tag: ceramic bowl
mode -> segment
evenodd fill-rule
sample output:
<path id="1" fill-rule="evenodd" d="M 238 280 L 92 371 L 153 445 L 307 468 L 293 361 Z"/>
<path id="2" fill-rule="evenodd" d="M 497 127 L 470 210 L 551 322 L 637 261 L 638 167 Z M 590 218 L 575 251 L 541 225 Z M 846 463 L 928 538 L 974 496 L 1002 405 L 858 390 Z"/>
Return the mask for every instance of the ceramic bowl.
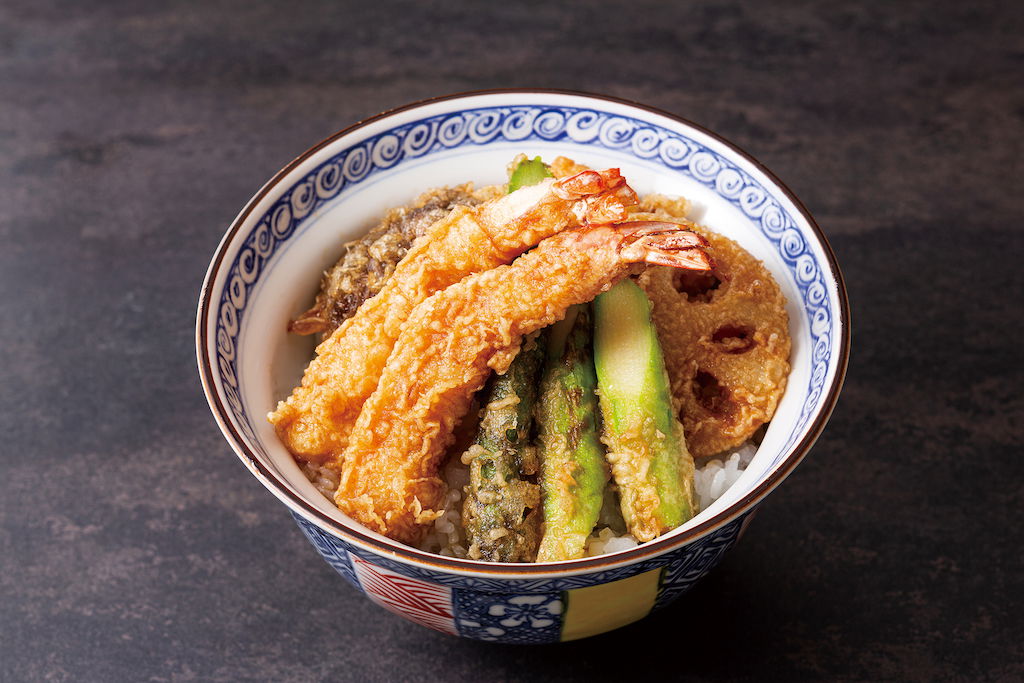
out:
<path id="1" fill-rule="evenodd" d="M 251 200 L 229 228 L 215 254 L 202 289 L 197 322 L 197 351 L 201 377 L 212 411 L 228 441 L 250 472 L 283 502 L 314 547 L 343 578 L 378 604 L 415 622 L 453 635 L 512 643 L 547 643 L 584 637 L 622 626 L 670 603 L 715 566 L 740 537 L 760 501 L 782 481 L 807 454 L 834 406 L 845 372 L 849 345 L 848 304 L 839 269 L 824 236 L 795 196 L 759 163 L 720 137 L 676 116 L 626 101 L 580 93 L 526 90 L 470 93 L 416 103 L 367 119 L 321 142 L 280 171 Z M 789 385 L 755 457 L 739 481 L 716 502 L 680 529 L 631 550 L 589 559 L 537 565 L 504 565 L 441 557 L 398 544 L 351 521 L 307 481 L 267 422 L 265 415 L 297 382 L 312 353 L 312 341 L 285 333 L 286 321 L 309 305 L 322 271 L 339 257 L 342 243 L 369 229 L 388 208 L 406 203 L 426 188 L 472 181 L 479 184 L 504 183 L 506 163 L 519 152 L 548 159 L 563 154 L 596 168 L 619 167 L 637 191 L 687 196 L 694 204 L 694 219 L 741 243 L 770 269 L 787 298 L 793 344 Z"/>

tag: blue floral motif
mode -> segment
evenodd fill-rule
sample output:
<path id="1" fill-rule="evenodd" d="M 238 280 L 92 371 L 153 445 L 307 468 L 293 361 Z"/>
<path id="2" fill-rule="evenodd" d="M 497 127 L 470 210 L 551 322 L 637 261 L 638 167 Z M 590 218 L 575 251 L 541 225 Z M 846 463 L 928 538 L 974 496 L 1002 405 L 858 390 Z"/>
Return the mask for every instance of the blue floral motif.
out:
<path id="1" fill-rule="evenodd" d="M 800 415 L 776 461 L 768 467 L 777 465 L 823 398 L 824 381 L 832 352 L 831 321 L 824 271 L 812 249 L 801 236 L 789 211 L 762 185 L 728 159 L 694 139 L 641 120 L 604 111 L 562 106 L 521 105 L 461 110 L 422 119 L 388 129 L 339 153 L 298 180 L 259 218 L 230 267 L 224 289 L 220 292 L 216 335 L 217 364 L 225 398 L 240 427 L 257 450 L 267 456 L 245 416 L 237 369 L 237 340 L 249 293 L 269 260 L 315 210 L 347 189 L 408 159 L 417 158 L 469 145 L 481 146 L 501 141 L 565 141 L 624 151 L 694 179 L 734 205 L 759 227 L 763 235 L 775 246 L 798 288 L 810 325 L 812 340 L 812 364 L 806 399 Z"/>
<path id="2" fill-rule="evenodd" d="M 497 594 L 455 590 L 453 598 L 455 608 L 455 621 L 461 635 L 477 639 L 513 643 L 542 643 L 559 642 L 564 604 L 561 593 L 519 595 L 513 594 Z"/>

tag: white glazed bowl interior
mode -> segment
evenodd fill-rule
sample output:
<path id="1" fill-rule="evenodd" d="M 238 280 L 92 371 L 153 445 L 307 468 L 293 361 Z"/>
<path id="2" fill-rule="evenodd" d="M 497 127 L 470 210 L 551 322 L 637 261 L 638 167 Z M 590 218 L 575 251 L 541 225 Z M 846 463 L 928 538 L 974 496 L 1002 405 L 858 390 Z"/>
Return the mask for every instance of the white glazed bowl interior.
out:
<path id="1" fill-rule="evenodd" d="M 505 182 L 505 166 L 518 153 L 549 159 L 562 154 L 595 168 L 618 167 L 639 194 L 653 192 L 689 198 L 695 206 L 690 218 L 742 244 L 772 272 L 787 298 L 793 344 L 788 387 L 757 454 L 743 475 L 718 501 L 671 535 L 680 537 L 709 521 L 729 519 L 754 503 L 782 480 L 772 475 L 803 457 L 827 418 L 845 371 L 847 343 L 845 294 L 831 252 L 804 209 L 759 164 L 708 132 L 662 113 L 603 98 L 553 92 L 497 92 L 436 100 L 390 113 L 335 136 L 297 160 L 266 185 L 240 215 L 222 242 L 205 284 L 198 323 L 200 363 L 208 396 L 224 432 L 249 469 L 279 498 L 310 521 L 342 532 L 354 528 L 387 548 L 396 544 L 353 523 L 307 481 L 264 417 L 298 383 L 313 350 L 313 339 L 285 333 L 286 321 L 309 306 L 323 271 L 337 260 L 344 242 L 358 237 L 375 224 L 388 208 L 405 204 L 425 189 L 471 181 L 479 185 Z M 622 553 L 624 561 L 637 555 L 635 550 Z"/>

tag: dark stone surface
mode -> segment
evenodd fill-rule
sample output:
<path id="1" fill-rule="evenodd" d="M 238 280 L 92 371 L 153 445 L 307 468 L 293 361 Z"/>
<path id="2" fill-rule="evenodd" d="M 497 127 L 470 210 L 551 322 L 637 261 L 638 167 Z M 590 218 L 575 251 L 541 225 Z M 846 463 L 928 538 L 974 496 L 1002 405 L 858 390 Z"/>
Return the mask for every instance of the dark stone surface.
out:
<path id="1" fill-rule="evenodd" d="M 1022 636 L 1022 332 L 1024 16 L 1016 3 L 661 3 L 225 3 L 37 2 L 10 0 L 0 4 L 0 388 L 0 680 L 404 680 L 591 680 L 640 674 L 726 680 L 1020 680 L 1024 675 Z M 193 351 L 194 306 L 208 260 L 230 220 L 261 183 L 303 149 L 360 118 L 418 98 L 468 89 L 525 85 L 578 88 L 632 98 L 687 117 L 730 138 L 772 168 L 804 201 L 829 236 L 845 272 L 853 307 L 854 349 L 844 396 L 812 455 L 764 505 L 745 539 L 718 570 L 669 610 L 611 635 L 545 648 L 500 647 L 449 638 L 410 624 L 371 605 L 334 575 L 302 538 L 280 504 L 241 467 L 216 428 L 200 391 Z"/>

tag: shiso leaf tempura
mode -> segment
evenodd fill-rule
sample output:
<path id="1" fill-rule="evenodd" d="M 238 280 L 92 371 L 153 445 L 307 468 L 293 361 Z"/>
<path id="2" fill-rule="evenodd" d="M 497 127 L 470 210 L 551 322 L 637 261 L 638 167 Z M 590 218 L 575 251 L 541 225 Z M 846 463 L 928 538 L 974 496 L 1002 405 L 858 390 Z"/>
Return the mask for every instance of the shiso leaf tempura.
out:
<path id="1" fill-rule="evenodd" d="M 474 444 L 462 457 L 469 460 L 470 483 L 467 487 L 462 519 L 470 546 L 467 553 L 470 558 L 498 562 L 531 562 L 536 554 L 540 520 L 540 497 L 537 485 L 528 481 L 526 477 L 537 473 L 536 457 L 530 440 L 538 378 L 545 355 L 544 330 L 527 340 L 504 374 L 493 374 L 483 392 L 484 407 Z"/>

